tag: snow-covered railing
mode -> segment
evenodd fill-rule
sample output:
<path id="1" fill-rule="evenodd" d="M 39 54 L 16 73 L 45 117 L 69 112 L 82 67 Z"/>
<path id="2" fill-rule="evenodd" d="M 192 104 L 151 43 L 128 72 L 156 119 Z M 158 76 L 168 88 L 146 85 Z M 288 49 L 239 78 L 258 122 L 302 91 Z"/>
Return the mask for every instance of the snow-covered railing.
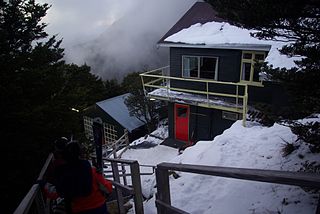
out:
<path id="1" fill-rule="evenodd" d="M 140 74 L 145 94 L 145 96 L 151 99 L 155 99 L 172 101 L 209 108 L 224 110 L 238 113 L 242 115 L 244 126 L 246 118 L 248 99 L 248 85 L 244 83 L 236 82 L 238 83 L 232 82 L 218 81 L 206 79 L 185 78 L 170 76 L 169 73 L 169 66 L 160 68 Z"/>
<path id="2" fill-rule="evenodd" d="M 169 171 L 173 170 L 178 171 L 192 173 L 215 176 L 221 177 L 255 181 L 279 184 L 291 185 L 295 186 L 306 187 L 310 187 L 316 189 L 320 189 L 320 177 L 318 174 L 301 172 L 275 171 L 277 170 L 248 169 L 246 168 L 218 167 L 214 166 L 194 165 L 186 164 L 166 163 L 162 163 L 158 165 L 157 164 L 156 173 L 157 191 L 156 198 L 157 214 L 172 214 L 176 213 L 180 214 L 184 214 L 188 213 L 184 211 L 171 205 L 170 189 L 169 182 Z M 320 204 L 318 203 L 317 209 L 315 213 L 320 214 Z"/>

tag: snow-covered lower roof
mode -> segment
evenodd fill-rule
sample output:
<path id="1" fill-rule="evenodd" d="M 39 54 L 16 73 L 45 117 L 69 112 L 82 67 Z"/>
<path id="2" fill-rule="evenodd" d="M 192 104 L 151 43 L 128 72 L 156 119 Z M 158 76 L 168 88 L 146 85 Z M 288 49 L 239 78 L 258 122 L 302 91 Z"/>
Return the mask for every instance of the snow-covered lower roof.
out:
<path id="1" fill-rule="evenodd" d="M 131 94 L 128 93 L 102 101 L 96 103 L 100 108 L 108 114 L 125 128 L 130 132 L 135 129 L 145 124 L 132 115 L 131 117 L 128 109 L 124 102 L 126 98 Z"/>
<path id="2" fill-rule="evenodd" d="M 198 23 L 193 25 L 178 32 L 163 40 L 168 43 L 159 44 L 165 46 L 183 46 L 209 48 L 217 48 L 232 49 L 265 51 L 269 51 L 266 60 L 269 65 L 273 65 L 273 67 L 283 67 L 288 68 L 297 67 L 293 60 L 298 60 L 302 58 L 298 57 L 289 57 L 280 53 L 279 50 L 283 46 L 289 43 L 284 42 L 267 40 L 261 40 L 251 36 L 251 33 L 255 33 L 257 31 L 242 28 L 232 25 L 226 22 L 219 22 L 213 21 L 202 24 Z"/>

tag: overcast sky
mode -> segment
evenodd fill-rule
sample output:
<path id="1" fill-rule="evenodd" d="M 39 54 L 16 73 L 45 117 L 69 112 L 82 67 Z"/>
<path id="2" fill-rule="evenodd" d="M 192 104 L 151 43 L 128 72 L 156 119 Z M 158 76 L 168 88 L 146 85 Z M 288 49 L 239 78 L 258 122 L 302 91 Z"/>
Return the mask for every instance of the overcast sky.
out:
<path id="1" fill-rule="evenodd" d="M 106 79 L 116 78 L 120 79 L 128 72 L 154 68 L 168 64 L 168 52 L 164 48 L 156 49 L 156 43 L 176 22 L 193 4 L 197 0 L 89 0 L 69 0 L 65 1 L 59 0 L 37 0 L 40 2 L 45 2 L 52 5 L 43 21 L 49 24 L 46 30 L 50 35 L 58 34 L 58 37 L 63 39 L 62 47 L 64 47 L 67 61 L 75 63 L 80 65 L 86 63 L 91 66 L 93 73 L 97 74 Z"/>

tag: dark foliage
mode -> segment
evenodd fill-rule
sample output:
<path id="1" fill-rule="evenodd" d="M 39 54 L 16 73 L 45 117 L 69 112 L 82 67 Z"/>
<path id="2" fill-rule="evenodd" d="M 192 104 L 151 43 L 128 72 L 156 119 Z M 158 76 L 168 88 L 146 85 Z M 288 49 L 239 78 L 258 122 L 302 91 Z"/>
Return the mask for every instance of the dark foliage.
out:
<path id="1" fill-rule="evenodd" d="M 125 91 L 124 87 L 120 84 L 118 83 L 117 79 L 110 79 L 112 80 L 107 80 L 104 82 L 106 90 L 107 96 L 105 97 L 109 98 L 117 96 L 122 94 L 126 92 Z"/>
<path id="2" fill-rule="evenodd" d="M 305 117 L 310 115 L 316 112 L 320 112 L 320 107 L 318 104 L 320 101 L 320 88 L 318 84 L 320 80 L 320 74 L 319 70 L 314 70 L 292 69 L 288 70 L 276 68 L 276 69 L 265 67 L 263 69 L 268 72 L 271 80 L 275 81 L 279 81 L 287 91 L 289 95 L 289 105 L 277 109 L 272 112 L 273 117 L 282 119 L 283 118 L 292 120 Z"/>
<path id="3" fill-rule="evenodd" d="M 71 134 L 75 136 L 81 135 L 82 123 L 81 114 L 71 110 L 72 108 L 81 110 L 99 100 L 104 98 L 106 91 L 102 81 L 97 77 L 91 74 L 88 66 L 67 65 L 63 60 L 63 50 L 60 46 L 61 41 L 57 41 L 55 36 L 49 37 L 44 30 L 46 24 L 40 22 L 50 7 L 46 4 L 39 4 L 32 0 L 20 0 L 6 1 L 0 0 L 0 101 L 0 109 L 2 121 L 2 126 L 0 130 L 2 149 L 1 161 L 6 164 L 9 169 L 4 182 L 1 182 L 1 200 L 7 202 L 1 209 L 2 213 L 12 213 L 38 176 L 40 170 L 52 147 L 52 143 L 57 137 L 64 136 L 70 137 Z"/>
<path id="4" fill-rule="evenodd" d="M 236 1 L 228 0 L 207 0 L 218 13 L 222 17 L 234 24 L 238 26 L 258 30 L 253 36 L 260 38 L 272 40 L 279 40 L 289 42 L 282 48 L 281 52 L 289 57 L 294 56 L 301 56 L 302 60 L 296 61 L 297 67 L 289 70 L 270 67 L 264 64 L 261 69 L 268 74 L 271 80 L 280 82 L 287 91 L 290 96 L 289 105 L 274 109 L 270 106 L 259 106 L 258 108 L 264 112 L 266 116 L 263 122 L 267 125 L 271 125 L 276 121 L 285 120 L 290 123 L 291 130 L 302 140 L 309 144 L 312 152 L 319 152 L 319 140 L 320 138 L 319 123 L 305 124 L 301 124 L 289 121 L 308 116 L 316 112 L 320 112 L 319 101 L 320 103 L 320 89 L 319 85 L 320 77 L 320 1 L 316 0 L 272 0 L 268 1 L 260 0 L 240 0 Z M 293 149 L 292 145 L 287 144 L 285 147 L 289 152 Z"/>
<path id="5" fill-rule="evenodd" d="M 130 115 L 134 116 L 142 122 L 147 124 L 148 132 L 150 133 L 155 129 L 158 122 L 158 114 L 156 111 L 156 102 L 149 100 L 145 95 L 143 89 L 141 80 L 138 72 L 135 72 L 128 74 L 123 80 L 122 84 L 125 90 L 131 93 L 131 94 L 125 101 L 125 103 L 129 109 Z"/>
<path id="6" fill-rule="evenodd" d="M 239 26 L 251 29 L 257 29 L 259 32 L 255 34 L 255 37 L 269 39 L 278 39 L 288 41 L 293 41 L 293 43 L 283 48 L 282 52 L 291 56 L 296 55 L 305 56 L 306 58 L 301 63 L 309 69 L 319 69 L 319 57 L 320 46 L 319 48 L 320 36 L 319 32 L 320 28 L 320 2 L 317 0 L 307 0 L 303 1 L 299 0 L 272 0 L 268 1 L 260 0 L 241 0 L 237 1 L 229 0 L 207 0 L 218 12 L 220 16 Z"/>
<path id="7" fill-rule="evenodd" d="M 309 144 L 311 152 L 318 153 L 320 152 L 320 124 L 319 122 L 315 122 L 311 123 L 303 124 L 295 122 L 296 123 L 291 124 L 290 127 L 293 133 L 297 135 L 298 137 L 297 141 L 298 140 L 301 140 Z"/>
<path id="8" fill-rule="evenodd" d="M 285 157 L 289 155 L 299 147 L 296 146 L 292 143 L 285 142 L 287 143 L 283 144 L 282 151 L 282 156 Z"/>
<path id="9" fill-rule="evenodd" d="M 316 0 L 308 0 L 304 1 L 296 0 L 274 0 L 270 1 L 258 0 L 241 0 L 237 1 L 227 0 L 207 0 L 218 12 L 220 16 L 239 26 L 251 29 L 255 29 L 259 31 L 253 36 L 266 39 L 288 41 L 290 43 L 282 48 L 281 52 L 289 56 L 303 56 L 302 60 L 296 62 L 299 68 L 290 70 L 282 69 L 274 69 L 271 67 L 264 66 L 264 71 L 268 73 L 273 80 L 281 81 L 287 89 L 291 95 L 291 104 L 292 108 L 286 109 L 292 112 L 282 116 L 288 118 L 293 117 L 297 118 L 309 115 L 311 113 L 319 111 L 319 101 L 320 89 L 318 85 L 320 78 L 320 2 Z"/>

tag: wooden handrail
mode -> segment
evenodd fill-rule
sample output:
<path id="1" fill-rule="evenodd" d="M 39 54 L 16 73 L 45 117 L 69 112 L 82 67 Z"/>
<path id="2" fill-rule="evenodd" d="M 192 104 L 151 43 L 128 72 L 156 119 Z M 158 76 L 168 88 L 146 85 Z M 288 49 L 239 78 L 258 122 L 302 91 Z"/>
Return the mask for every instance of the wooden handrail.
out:
<path id="1" fill-rule="evenodd" d="M 30 209 L 34 203 L 35 205 L 36 203 L 36 209 L 38 212 L 36 213 L 43 213 L 47 211 L 46 206 L 43 200 L 42 195 L 41 189 L 39 184 L 34 184 L 23 199 L 14 212 L 14 214 L 25 214 L 29 213 Z M 40 172 L 37 180 L 39 181 L 43 179 L 45 173 L 51 161 L 52 161 L 53 155 L 54 154 L 50 153 L 47 158 L 45 163 L 42 168 Z"/>
<path id="2" fill-rule="evenodd" d="M 159 214 L 170 213 L 186 213 L 186 212 L 172 206 L 171 205 L 170 191 L 169 182 L 169 170 L 173 170 L 192 173 L 215 176 L 221 177 L 255 181 L 279 184 L 291 185 L 305 187 L 309 187 L 313 188 L 320 189 L 320 178 L 319 174 L 300 172 L 279 171 L 275 170 L 249 169 L 245 168 L 221 167 L 214 166 L 194 165 L 186 164 L 166 163 L 162 163 L 157 165 L 156 171 L 157 189 L 157 197 L 156 201 L 157 205 L 157 209 Z M 319 204 L 316 213 L 319 214 L 320 211 Z"/>
<path id="3" fill-rule="evenodd" d="M 169 91 L 184 92 L 190 94 L 202 95 L 206 96 L 206 100 L 195 102 L 190 104 L 204 107 L 217 109 L 234 112 L 242 114 L 243 125 L 245 126 L 247 110 L 248 100 L 248 83 L 242 82 L 230 82 L 213 80 L 205 79 L 187 78 L 164 75 L 163 72 L 159 75 L 159 71 L 169 68 L 169 66 L 157 69 L 140 74 L 144 92 L 146 97 L 162 100 L 171 100 L 177 98 Z M 170 84 L 171 79 L 177 81 L 200 83 L 205 84 L 203 90 L 189 89 L 182 87 L 173 87 Z M 213 85 L 211 84 L 226 85 L 224 86 L 235 87 L 233 92 L 228 92 L 222 93 L 218 91 L 216 93 L 209 88 Z M 210 96 L 214 96 L 226 100 L 234 100 L 235 103 L 231 102 L 234 106 L 229 105 L 217 104 L 211 102 Z M 155 89 L 165 89 L 167 93 L 159 95 L 148 93 L 147 89 Z M 183 96 L 178 98 L 180 100 L 189 101 L 189 99 L 183 97 Z M 147 82 L 143 79 L 148 77 Z M 240 86 L 243 90 L 238 89 Z M 163 80 L 160 84 L 157 83 Z M 155 79 L 149 79 L 151 78 L 157 78 Z M 242 102 L 239 101 L 241 98 Z"/>

